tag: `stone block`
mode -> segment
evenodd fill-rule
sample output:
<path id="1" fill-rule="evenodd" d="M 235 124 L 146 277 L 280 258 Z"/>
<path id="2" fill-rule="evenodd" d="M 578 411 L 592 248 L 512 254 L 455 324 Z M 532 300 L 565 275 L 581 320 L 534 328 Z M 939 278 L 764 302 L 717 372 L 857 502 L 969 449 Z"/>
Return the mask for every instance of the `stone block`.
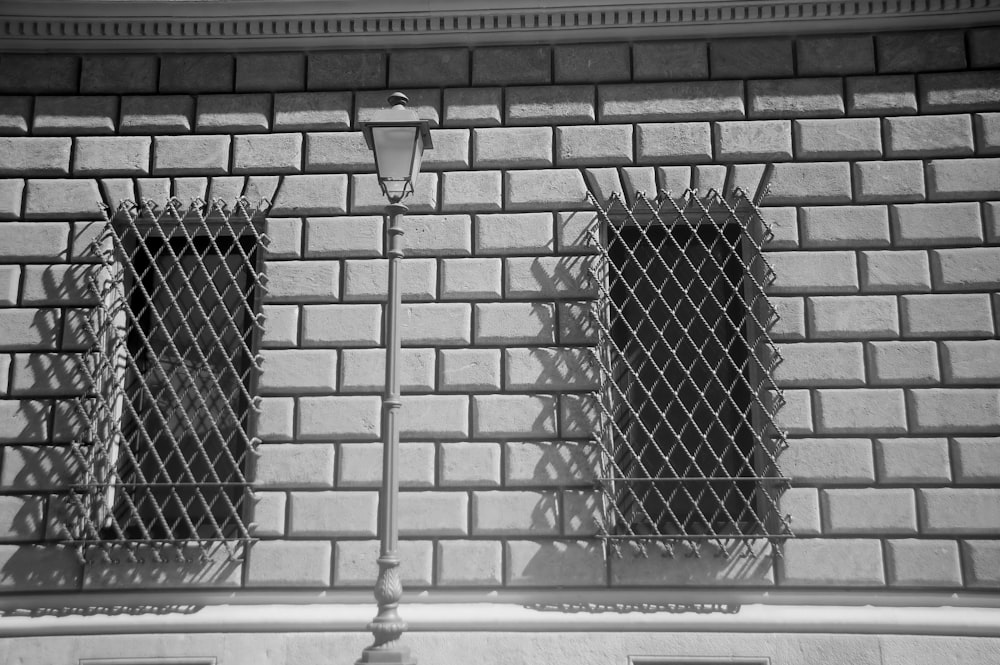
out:
<path id="1" fill-rule="evenodd" d="M 582 175 L 578 169 L 550 169 L 546 170 L 526 170 L 508 171 L 505 175 L 505 199 L 507 203 L 507 210 L 512 212 L 525 211 L 577 210 L 589 208 L 590 204 L 587 198 L 587 188 Z"/>
<path id="2" fill-rule="evenodd" d="M 381 89 L 387 87 L 387 53 L 380 51 L 347 50 L 345 51 L 313 52 L 308 54 L 308 71 L 307 90 L 321 90 Z"/>
<path id="3" fill-rule="evenodd" d="M 815 391 L 817 422 L 817 432 L 828 434 L 898 434 L 907 432 L 907 422 L 903 391 L 899 389 L 825 389 Z"/>
<path id="4" fill-rule="evenodd" d="M 779 564 L 778 580 L 784 586 L 799 586 L 869 587 L 885 585 L 882 550 L 880 541 L 876 539 L 803 539 L 791 539 L 783 546 L 783 556 Z"/>
<path id="5" fill-rule="evenodd" d="M 431 87 L 468 86 L 470 81 L 470 61 L 469 50 L 465 48 L 443 48 L 427 49 L 396 49 L 389 54 L 388 86 L 396 88 L 403 87 L 411 88 L 420 86 Z"/>
<path id="6" fill-rule="evenodd" d="M 912 161 L 888 161 L 858 162 L 854 164 L 855 196 L 856 201 L 865 203 L 921 201 L 925 199 L 923 163 L 913 159 Z"/>
<path id="7" fill-rule="evenodd" d="M 24 219 L 47 219 L 51 220 L 62 219 L 85 220 L 100 219 L 102 215 L 99 207 L 102 201 L 96 181 L 91 179 L 70 180 L 58 179 L 29 179 L 27 183 Z"/>
<path id="8" fill-rule="evenodd" d="M 64 591 L 68 589 L 80 589 L 82 581 L 84 568 L 71 548 L 53 545 L 8 544 L 0 546 L 0 567 L 6 572 L 0 580 L 0 587 L 6 592 Z M 5 55 L 4 60 L 12 59 Z"/>
<path id="9" fill-rule="evenodd" d="M 340 488 L 357 487 L 380 488 L 382 481 L 383 442 L 371 443 L 342 443 L 339 448 L 339 455 L 337 483 Z M 434 466 L 435 445 L 431 443 L 420 443 L 404 442 L 399 445 L 399 478 L 401 487 L 429 487 L 434 485 Z"/>
<path id="10" fill-rule="evenodd" d="M 556 398 L 551 395 L 535 394 L 533 395 L 473 395 L 472 400 L 472 416 L 473 436 L 478 439 L 512 438 L 516 437 L 528 439 L 549 438 L 556 434 Z"/>
<path id="11" fill-rule="evenodd" d="M 409 214 L 400 221 L 400 228 L 404 231 L 403 240 L 404 250 L 407 257 L 430 256 L 463 256 L 471 254 L 471 218 L 467 215 L 417 215 Z"/>
<path id="12" fill-rule="evenodd" d="M 793 205 L 797 204 L 814 205 L 820 203 L 826 204 L 851 203 L 851 181 L 850 164 L 845 162 L 794 163 L 779 163 L 774 165 L 770 185 L 770 193 L 766 201 L 766 205 Z"/>
<path id="13" fill-rule="evenodd" d="M 328 394 L 337 391 L 337 355 L 335 351 L 320 350 L 286 349 L 284 350 L 265 350 L 260 353 L 264 361 L 264 370 L 260 377 L 259 386 L 260 393 L 264 395 L 285 394 Z"/>
<path id="14" fill-rule="evenodd" d="M 51 404 L 45 401 L 4 399 L 0 401 L 0 443 L 34 443 L 46 440 L 49 434 L 49 421 L 51 413 Z M 9 455 L 18 455 L 19 459 L 24 457 L 20 453 L 12 452 Z M 4 450 L 15 450 L 15 448 L 9 448 Z M 12 476 L 16 480 L 17 473 Z M 0 475 L 4 470 L 0 469 Z"/>
<path id="15" fill-rule="evenodd" d="M 285 536 L 286 494 L 282 492 L 256 492 L 251 501 L 248 529 L 254 537 L 280 537 Z"/>
<path id="16" fill-rule="evenodd" d="M 806 335 L 805 320 L 805 299 L 800 297 L 786 297 L 774 296 L 769 299 L 778 316 L 778 320 L 773 324 L 769 331 L 772 339 L 779 341 L 797 341 L 804 340 Z"/>
<path id="17" fill-rule="evenodd" d="M 315 92 L 309 93 L 294 92 L 274 94 L 274 113 L 273 130 L 278 131 L 325 131 L 350 129 L 351 119 L 353 96 L 351 92 Z"/>
<path id="18" fill-rule="evenodd" d="M 987 294 L 921 294 L 900 296 L 900 304 L 903 336 L 909 338 L 944 338 L 991 337 L 994 333 L 994 325 L 991 319 L 989 302 Z"/>
<path id="19" fill-rule="evenodd" d="M 347 176 L 343 174 L 315 174 L 313 175 L 295 175 L 285 176 L 276 194 L 269 214 L 278 217 L 324 216 L 344 214 L 347 212 Z"/>
<path id="20" fill-rule="evenodd" d="M 498 211 L 502 209 L 502 171 L 462 171 L 448 172 L 441 175 L 442 199 L 441 207 L 443 212 L 483 212 Z"/>
<path id="21" fill-rule="evenodd" d="M 973 133 L 970 115 L 926 115 L 914 117 L 886 118 L 886 156 L 894 159 L 910 157 L 924 158 L 965 156 L 973 154 Z"/>
<path id="22" fill-rule="evenodd" d="M 472 58 L 472 86 L 486 85 L 506 86 L 511 85 L 546 84 L 552 83 L 552 63 L 550 47 L 539 45 L 482 47 L 473 50 Z"/>
<path id="23" fill-rule="evenodd" d="M 749 38 L 747 39 L 726 39 L 712 42 L 710 51 L 712 78 L 735 79 L 790 76 L 794 73 L 792 40 L 781 38 Z"/>
<path id="24" fill-rule="evenodd" d="M 887 206 L 823 206 L 821 207 L 803 207 L 800 212 L 801 244 L 807 248 L 850 247 L 854 248 L 869 247 L 884 247 L 890 244 L 889 216 Z"/>
<path id="25" fill-rule="evenodd" d="M 348 260 L 343 262 L 344 301 L 388 301 L 388 261 L 383 259 L 366 259 L 364 260 Z M 400 264 L 399 277 L 401 298 L 405 301 L 425 301 L 434 300 L 437 290 L 437 263 L 432 259 L 409 258 Z"/>
<path id="26" fill-rule="evenodd" d="M 440 485 L 447 487 L 498 487 L 501 483 L 501 448 L 499 443 L 487 442 L 444 442 L 440 444 L 439 471 Z M 499 354 L 497 354 L 497 374 L 499 379 Z"/>
<path id="27" fill-rule="evenodd" d="M 23 54 L 5 53 L 0 62 L 0 94 L 75 94 L 78 90 L 79 58 L 74 55 L 27 53 Z"/>
<path id="28" fill-rule="evenodd" d="M 930 291 L 930 271 L 927 252 L 914 250 L 912 251 L 866 251 L 860 253 L 860 270 L 862 291 L 867 293 L 888 292 L 896 293 L 905 292 L 921 292 Z"/>
<path id="29" fill-rule="evenodd" d="M 5 95 L 0 97 L 0 136 L 19 136 L 27 134 L 32 116 L 33 97 Z"/>
<path id="30" fill-rule="evenodd" d="M 921 532 L 925 534 L 960 535 L 978 535 L 995 534 L 1000 527 L 1000 490 L 993 488 L 989 489 L 955 488 L 932 488 L 917 490 L 917 498 L 920 509 L 920 520 Z"/>
<path id="31" fill-rule="evenodd" d="M 533 491 L 493 490 L 473 492 L 472 517 L 472 533 L 477 536 L 556 535 L 560 532 L 560 513 L 557 495 L 554 491 Z"/>
<path id="32" fill-rule="evenodd" d="M 893 236 L 896 245 L 920 247 L 963 244 L 980 244 L 983 240 L 983 231 L 979 205 L 971 202 L 958 202 L 954 203 L 927 203 L 890 206 Z"/>
<path id="33" fill-rule="evenodd" d="M 795 127 L 795 153 L 798 160 L 831 160 L 877 158 L 882 156 L 882 140 L 879 120 L 874 118 L 855 119 L 797 120 L 793 123 Z"/>
<path id="34" fill-rule="evenodd" d="M 0 137 L 0 176 L 28 177 L 33 176 L 64 176 L 69 174 L 70 153 L 73 139 L 68 138 L 14 137 L 10 138 Z"/>
<path id="35" fill-rule="evenodd" d="M 824 438 L 820 439 L 793 439 L 789 441 L 789 447 L 781 453 L 780 462 L 782 470 L 791 477 L 795 478 L 797 486 L 818 484 L 825 485 L 869 485 L 875 481 L 872 441 L 867 439 Z"/>
<path id="36" fill-rule="evenodd" d="M 385 389 L 385 351 L 381 349 L 342 349 L 341 354 L 341 389 L 345 392 L 382 393 Z M 402 390 L 406 392 L 423 392 L 432 391 L 435 386 L 435 353 L 433 349 L 403 349 L 399 355 L 397 369 Z"/>
<path id="37" fill-rule="evenodd" d="M 302 135 L 297 133 L 275 133 L 266 135 L 243 135 L 233 137 L 233 173 L 252 173 L 273 174 L 298 173 L 302 171 Z"/>
<path id="38" fill-rule="evenodd" d="M 154 136 L 152 171 L 154 175 L 194 175 L 203 176 L 229 173 L 230 137 L 225 135 L 204 135 L 202 136 Z"/>
<path id="39" fill-rule="evenodd" d="M 875 456 L 879 485 L 914 485 L 950 483 L 952 474 L 947 438 L 887 438 L 875 440 Z"/>
<path id="40" fill-rule="evenodd" d="M 917 110 L 916 85 L 914 75 L 894 75 L 890 76 L 846 77 L 847 109 L 849 116 L 870 116 L 916 114 Z"/>
<path id="41" fill-rule="evenodd" d="M 961 570 L 958 543 L 950 540 L 929 540 L 906 539 L 904 540 L 889 540 L 886 544 L 888 579 L 890 586 L 899 587 L 949 587 L 953 588 L 962 586 Z"/>
<path id="42" fill-rule="evenodd" d="M 1 452 L 3 465 L 0 471 L 0 486 L 6 491 L 23 491 L 44 492 L 58 490 L 64 488 L 74 481 L 81 473 L 78 461 L 69 447 L 48 445 L 37 446 L 25 445 L 4 446 Z M 42 403 L 8 401 L 0 402 L 5 406 L 9 404 L 29 409 L 40 409 Z M 6 414 L 0 412 L 0 422 L 7 422 Z M 14 414 L 14 410 L 9 408 L 8 413 Z M 18 441 L 11 436 L 10 441 Z"/>
<path id="43" fill-rule="evenodd" d="M 513 87 L 505 89 L 507 123 L 512 126 L 525 125 L 562 124 L 576 124 L 593 123 L 595 119 L 595 89 L 593 85 L 528 87 Z"/>
<path id="44" fill-rule="evenodd" d="M 920 91 L 920 108 L 923 113 L 935 113 L 981 111 L 997 111 L 997 95 L 1000 90 L 1000 70 L 922 74 L 918 76 Z"/>
<path id="45" fill-rule="evenodd" d="M 895 296 L 826 296 L 807 298 L 809 337 L 813 339 L 860 339 L 865 340 L 895 338 L 899 336 L 899 327 L 896 300 Z"/>
<path id="46" fill-rule="evenodd" d="M 747 82 L 747 94 L 750 118 L 827 118 L 840 117 L 845 114 L 845 106 L 842 79 L 838 78 L 800 78 L 796 79 L 764 79 Z"/>
<path id="47" fill-rule="evenodd" d="M 298 408 L 298 438 L 305 441 L 362 441 L 377 440 L 380 435 L 381 400 L 376 396 L 320 396 L 300 398 Z"/>
<path id="48" fill-rule="evenodd" d="M 655 42 L 640 42 L 633 44 L 633 79 L 637 81 L 653 81 L 699 79 L 709 79 L 708 43 L 704 41 L 659 41 Z"/>
<path id="49" fill-rule="evenodd" d="M 20 261 L 39 262 L 48 261 L 59 262 L 67 260 L 69 255 L 68 248 L 70 226 L 64 222 L 9 222 L 0 227 L 7 236 L 0 248 L 0 262 L 15 262 Z"/>
<path id="50" fill-rule="evenodd" d="M 362 214 L 383 213 L 388 200 L 382 191 L 375 173 L 351 174 L 351 214 Z M 407 196 L 405 204 L 411 213 L 434 212 L 438 209 L 438 184 L 439 174 L 422 172 L 418 175 L 413 186 L 413 193 Z"/>
<path id="51" fill-rule="evenodd" d="M 598 385 L 597 368 L 588 349 L 556 347 L 508 348 L 504 352 L 505 379 L 504 384 L 509 391 L 530 390 L 534 387 L 547 390 L 595 390 Z"/>
<path id="52" fill-rule="evenodd" d="M 976 150 L 979 155 L 994 155 L 1000 153 L 1000 113 L 979 113 L 974 115 L 974 119 L 976 139 Z M 2 123 L 2 117 L 0 117 L 0 123 Z"/>
<path id="53" fill-rule="evenodd" d="M 97 301 L 87 285 L 90 278 L 97 276 L 98 272 L 93 264 L 30 265 L 24 267 L 21 304 L 25 306 L 42 305 L 77 306 L 94 305 Z"/>
<path id="54" fill-rule="evenodd" d="M 641 83 L 622 85 L 605 85 L 598 88 L 599 119 L 602 123 L 619 122 L 666 122 L 741 119 L 745 117 L 743 97 L 743 82 L 738 80 L 702 82 Z"/>
<path id="55" fill-rule="evenodd" d="M 295 403 L 293 398 L 273 397 L 260 399 L 260 410 L 256 415 L 256 423 L 255 434 L 265 441 L 285 441 L 290 440 L 294 437 Z"/>
<path id="56" fill-rule="evenodd" d="M 909 33 L 885 33 L 876 35 L 879 72 L 884 73 L 960 70 L 966 68 L 964 36 L 962 31 L 924 31 Z"/>
<path id="57" fill-rule="evenodd" d="M 441 112 L 441 92 L 439 88 L 425 89 L 413 89 L 408 86 L 406 94 L 409 98 L 408 109 L 417 113 L 419 118 L 428 122 L 431 129 L 440 126 Z M 362 123 L 372 120 L 375 114 L 381 110 L 389 108 L 388 97 L 395 90 L 382 90 L 380 91 L 360 91 L 355 93 L 355 121 L 354 128 L 360 130 Z"/>
<path id="58" fill-rule="evenodd" d="M 712 141 L 710 123 L 686 122 L 673 122 L 671 123 L 643 123 L 638 125 L 638 133 L 636 141 L 637 162 L 641 164 L 693 163 L 712 161 Z"/>
<path id="59" fill-rule="evenodd" d="M 443 90 L 443 127 L 491 127 L 500 126 L 502 119 L 502 88 L 457 88 Z"/>
<path id="60" fill-rule="evenodd" d="M 275 348 L 294 347 L 298 345 L 299 309 L 298 305 L 262 305 L 262 312 L 266 318 L 266 326 L 262 336 L 262 348 Z"/>
<path id="61" fill-rule="evenodd" d="M 633 130 L 631 125 L 602 125 L 600 126 L 572 126 L 556 128 L 556 162 L 557 166 L 621 165 L 633 163 Z M 645 145 L 645 151 L 647 158 L 662 146 L 653 145 L 653 140 L 648 140 Z M 652 127 L 647 125 L 640 125 L 640 138 L 644 127 Z M 640 141 L 640 154 L 643 154 L 643 145 Z"/>
<path id="62" fill-rule="evenodd" d="M 553 70 L 555 83 L 595 83 L 628 81 L 631 77 L 631 55 L 628 43 L 613 43 L 597 44 L 556 45 L 553 49 Z"/>
<path id="63" fill-rule="evenodd" d="M 867 488 L 859 489 L 826 489 L 821 492 L 823 513 L 824 533 L 840 535 L 888 535 L 915 534 L 917 530 L 917 521 L 914 491 L 910 489 Z"/>
<path id="64" fill-rule="evenodd" d="M 271 94 L 200 95 L 197 100 L 196 131 L 203 133 L 251 132 L 264 132 L 269 130 L 273 103 Z"/>
<path id="65" fill-rule="evenodd" d="M 603 586 L 607 585 L 607 564 L 603 546 L 593 540 L 508 540 L 506 544 L 506 577 L 510 586 L 567 586 L 572 587 Z"/>
<path id="66" fill-rule="evenodd" d="M 771 372 L 775 382 L 781 387 L 790 387 L 849 386 L 860 387 L 865 385 L 863 350 L 861 343 L 849 343 L 809 342 L 811 343 L 779 344 L 778 349 L 783 361 Z"/>
<path id="67" fill-rule="evenodd" d="M 522 213 L 520 214 L 485 214 L 476 216 L 476 254 L 481 256 L 501 255 L 552 254 L 554 244 L 552 215 L 548 213 Z"/>
<path id="68" fill-rule="evenodd" d="M 1000 248 L 992 247 L 973 247 L 971 248 L 931 250 L 931 270 L 933 282 L 936 289 L 951 291 L 984 291 L 993 290 L 1000 286 Z"/>
<path id="69" fill-rule="evenodd" d="M 932 200 L 966 199 L 983 200 L 995 198 L 997 190 L 996 183 L 1000 181 L 1000 158 L 932 160 L 927 164 L 928 198 Z"/>
<path id="70" fill-rule="evenodd" d="M 12 306 L 16 304 L 19 291 L 20 291 L 21 271 L 21 267 L 16 265 L 0 265 L 0 305 L 5 306 Z"/>
<path id="71" fill-rule="evenodd" d="M 334 584 L 339 587 L 362 587 L 368 591 L 372 588 L 377 578 L 378 568 L 376 561 L 379 555 L 379 541 L 370 539 L 359 541 L 340 541 L 336 543 L 334 574 Z M 433 543 L 429 541 L 404 540 L 397 543 L 401 563 L 398 569 L 401 583 L 407 588 L 431 586 L 433 574 Z"/>
<path id="72" fill-rule="evenodd" d="M 470 132 L 466 129 L 437 129 L 430 132 L 434 148 L 424 153 L 421 169 L 427 171 L 439 171 L 449 169 L 468 169 L 470 165 Z"/>
<path id="73" fill-rule="evenodd" d="M 133 176 L 150 175 L 150 164 L 151 142 L 150 137 L 78 137 L 76 141 L 73 169 L 74 176 Z"/>
<path id="74" fill-rule="evenodd" d="M 256 542 L 250 551 L 247 566 L 247 585 L 251 587 L 312 587 L 325 588 L 330 585 L 331 571 L 332 547 L 330 541 L 300 541 L 275 540 Z"/>
<path id="75" fill-rule="evenodd" d="M 264 92 L 295 91 L 304 89 L 306 81 L 306 56 L 302 53 L 267 53 L 241 53 L 235 55 L 235 92 Z"/>
<path id="76" fill-rule="evenodd" d="M 871 385 L 931 385 L 939 383 L 937 345 L 930 341 L 916 341 L 914 342 L 873 342 L 866 347 Z"/>
<path id="77" fill-rule="evenodd" d="M 399 501 L 399 530 L 401 536 L 456 536 L 467 535 L 469 531 L 469 502 L 468 493 L 464 491 L 425 491 L 423 492 L 407 492 Z"/>
<path id="78" fill-rule="evenodd" d="M 306 133 L 305 169 L 309 172 L 375 172 L 374 154 L 367 144 L 362 132 L 340 132 Z"/>
<path id="79" fill-rule="evenodd" d="M 229 54 L 173 54 L 161 56 L 160 66 L 159 91 L 165 93 L 179 92 L 184 93 L 199 93 L 232 92 L 234 84 L 234 57 Z"/>
<path id="80" fill-rule="evenodd" d="M 819 501 L 819 490 L 812 488 L 804 488 L 794 487 L 788 489 L 780 495 L 778 502 L 780 513 L 788 517 L 792 531 L 798 536 L 817 535 L 821 532 L 821 525 Z"/>
<path id="81" fill-rule="evenodd" d="M 593 258 L 585 256 L 555 257 L 514 257 L 505 259 L 506 270 L 505 293 L 509 298 L 530 299 L 556 298 L 565 299 L 595 297 L 597 288 L 590 276 Z"/>
<path id="82" fill-rule="evenodd" d="M 1000 384 L 1000 340 L 977 340 L 975 341 L 945 341 L 942 345 L 942 365 L 944 372 L 944 383 L 949 384 L 969 384 L 992 385 Z"/>
<path id="83" fill-rule="evenodd" d="M 915 433 L 946 433 L 953 434 L 990 432 L 1000 427 L 1000 390 L 985 388 L 929 388 L 910 390 L 908 396 L 911 427 Z"/>
<path id="84" fill-rule="evenodd" d="M 61 319 L 59 310 L 48 308 L 34 308 L 18 307 L 0 309 L 0 349 L 7 351 L 30 350 L 55 350 Z"/>
<path id="85" fill-rule="evenodd" d="M 551 486 L 592 486 L 599 468 L 600 448 L 592 443 L 562 442 L 553 441 L 551 442 L 508 442 L 504 444 L 506 452 L 505 457 L 504 478 L 507 487 L 528 486 L 536 487 Z"/>
<path id="86" fill-rule="evenodd" d="M 350 257 L 365 258 L 381 256 L 383 247 L 383 220 L 381 216 L 355 216 L 351 217 L 311 217 L 306 219 L 305 226 L 306 235 L 305 256 L 309 258 L 346 258 Z"/>
<path id="87" fill-rule="evenodd" d="M 797 56 L 797 73 L 801 76 L 815 76 L 875 73 L 875 51 L 873 38 L 868 35 L 846 35 L 834 37 L 805 37 L 796 40 Z"/>
<path id="88" fill-rule="evenodd" d="M 972 588 L 979 588 L 996 589 L 1000 584 L 1000 542 L 994 540 L 966 540 L 961 543 L 963 568 L 965 572 L 967 585 Z"/>
<path id="89" fill-rule="evenodd" d="M 341 304 L 337 305 L 312 305 L 303 307 L 303 319 L 302 342 L 305 347 L 370 347 L 380 345 L 381 339 L 382 307 L 376 304 Z"/>
<path id="90" fill-rule="evenodd" d="M 399 323 L 401 337 L 403 345 L 410 346 L 463 346 L 471 343 L 471 307 L 465 303 L 419 303 L 417 304 L 404 304 L 401 309 Z"/>
<path id="91" fill-rule="evenodd" d="M 440 264 L 440 300 L 495 300 L 501 297 L 502 260 L 496 258 L 460 258 L 442 260 Z"/>
<path id="92" fill-rule="evenodd" d="M 735 121 L 715 123 L 715 157 L 721 161 L 780 161 L 792 159 L 792 135 L 790 122 L 786 120 L 765 120 L 763 121 Z"/>
<path id="93" fill-rule="evenodd" d="M 858 279 L 855 253 L 848 251 L 817 251 L 805 253 L 797 251 L 767 252 L 767 258 L 775 270 L 776 278 L 769 288 L 769 292 L 777 295 L 817 293 L 856 293 L 858 289 Z"/>
<path id="94" fill-rule="evenodd" d="M 501 384 L 500 364 L 501 356 L 499 349 L 441 349 L 440 354 L 439 381 L 440 389 L 447 392 L 472 392 L 499 391 Z"/>
<path id="95" fill-rule="evenodd" d="M 155 94 L 159 69 L 159 61 L 157 55 L 147 54 L 96 54 L 83 56 L 80 80 L 80 92 L 84 94 Z"/>
<path id="96" fill-rule="evenodd" d="M 44 497 L 34 496 L 6 496 L 0 496 L 0 538 L 0 542 L 23 541 L 38 541 L 42 539 L 45 526 L 43 515 L 45 501 Z"/>
<path id="97" fill-rule="evenodd" d="M 334 469 L 335 449 L 333 444 L 323 443 L 282 443 L 280 444 L 263 444 L 259 446 L 253 483 L 256 488 L 332 488 L 334 480 Z"/>
<path id="98" fill-rule="evenodd" d="M 473 130 L 473 164 L 477 169 L 490 168 L 515 168 L 548 167 L 553 166 L 553 145 L 552 130 L 544 127 L 527 128 L 479 128 Z"/>
<path id="99" fill-rule="evenodd" d="M 269 261 L 264 265 L 268 280 L 268 292 L 265 297 L 266 302 L 276 303 L 285 302 L 332 302 L 340 299 L 340 263 L 335 261 Z"/>
<path id="100" fill-rule="evenodd" d="M 446 540 L 438 542 L 437 573 L 438 583 L 443 586 L 453 586 L 472 587 L 479 586 L 498 587 L 502 585 L 503 571 L 502 542 L 498 541 L 468 540 Z"/>
<path id="101" fill-rule="evenodd" d="M 164 134 L 187 133 L 191 131 L 194 125 L 195 98 L 189 95 L 153 95 L 149 96 L 126 96 L 121 98 L 121 113 L 120 130 L 122 134 Z"/>
<path id="102" fill-rule="evenodd" d="M 955 472 L 955 480 L 956 484 L 977 485 L 995 484 L 1000 478 L 1000 437 L 963 437 L 953 439 L 953 453 Z"/>

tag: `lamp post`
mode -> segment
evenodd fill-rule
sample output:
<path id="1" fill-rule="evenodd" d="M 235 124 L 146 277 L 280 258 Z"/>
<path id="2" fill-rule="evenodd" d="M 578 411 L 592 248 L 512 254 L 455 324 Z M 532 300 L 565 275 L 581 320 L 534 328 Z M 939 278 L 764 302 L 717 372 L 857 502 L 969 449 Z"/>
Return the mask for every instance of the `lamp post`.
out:
<path id="1" fill-rule="evenodd" d="M 389 221 L 387 232 L 388 278 L 388 299 L 385 312 L 386 366 L 386 381 L 382 412 L 383 453 L 383 472 L 379 506 L 380 553 L 377 560 L 379 571 L 373 594 L 379 606 L 377 614 L 368 627 L 373 633 L 374 643 L 363 651 L 357 665 L 373 664 L 415 665 L 408 648 L 400 645 L 399 641 L 407 626 L 396 611 L 403 592 L 399 571 L 397 507 L 399 490 L 398 468 L 400 384 L 397 365 L 400 347 L 398 320 L 401 299 L 398 283 L 399 261 L 402 257 L 400 220 L 408 209 L 400 201 L 413 191 L 413 183 L 419 173 L 424 149 L 432 147 L 427 121 L 421 121 L 415 112 L 406 108 L 408 98 L 397 91 L 389 96 L 390 109 L 377 112 L 371 121 L 364 123 L 362 127 L 368 147 L 374 151 L 379 185 L 390 203 L 384 208 Z"/>

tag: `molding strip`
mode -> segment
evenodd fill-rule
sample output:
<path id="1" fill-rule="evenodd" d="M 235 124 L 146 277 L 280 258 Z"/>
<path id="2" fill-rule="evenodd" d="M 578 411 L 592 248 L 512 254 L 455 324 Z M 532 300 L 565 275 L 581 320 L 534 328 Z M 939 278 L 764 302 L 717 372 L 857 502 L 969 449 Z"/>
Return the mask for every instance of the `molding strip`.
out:
<path id="1" fill-rule="evenodd" d="M 413 3 L 402 0 L 372 0 L 366 3 L 335 1 L 320 5 L 309 0 L 270 1 L 185 2 L 174 0 L 139 0 L 129 3 L 83 0 L 73 3 L 74 16 L 65 16 L 66 2 L 12 0 L 0 12 L 0 38 L 6 51 L 143 50 L 222 50 L 312 48 L 357 48 L 532 42 L 561 42 L 614 39 L 680 38 L 729 35 L 787 34 L 955 27 L 1000 24 L 1000 0 L 666 0 L 635 0 L 624 6 L 603 0 L 585 0 L 569 6 L 522 9 L 483 9 L 477 0 L 426 2 L 435 8 L 413 12 Z"/>

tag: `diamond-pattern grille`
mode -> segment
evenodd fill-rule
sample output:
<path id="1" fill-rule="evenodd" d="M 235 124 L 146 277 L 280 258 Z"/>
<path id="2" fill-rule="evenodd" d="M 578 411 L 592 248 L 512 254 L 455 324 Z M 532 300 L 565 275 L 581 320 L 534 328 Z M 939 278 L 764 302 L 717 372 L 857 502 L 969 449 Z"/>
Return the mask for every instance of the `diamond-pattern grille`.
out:
<path id="1" fill-rule="evenodd" d="M 786 442 L 773 417 L 782 400 L 770 376 L 779 357 L 767 331 L 776 315 L 764 292 L 774 275 L 760 248 L 771 234 L 755 202 L 738 189 L 728 200 L 712 190 L 706 198 L 691 189 L 678 199 L 664 194 L 651 201 L 638 192 L 631 206 L 615 193 L 604 207 L 592 199 L 599 215 L 590 237 L 598 253 L 593 275 L 599 289 L 591 308 L 598 339 L 594 354 L 600 376 L 597 437 L 603 450 L 600 482 L 604 499 L 602 534 L 618 552 L 622 542 L 630 541 L 642 551 L 652 542 L 670 553 L 679 540 L 695 555 L 708 542 L 721 554 L 749 547 L 751 539 L 768 538 L 773 543 L 788 535 L 787 520 L 778 514 L 777 496 L 786 485 L 775 458 Z"/>
<path id="2" fill-rule="evenodd" d="M 91 346 L 80 364 L 90 389 L 75 403 L 81 434 L 71 445 L 83 478 L 70 489 L 67 504 L 69 541 L 87 558 L 84 550 L 97 548 L 109 556 L 120 548 L 133 558 L 138 545 L 151 546 L 156 557 L 166 545 L 188 545 L 171 552 L 189 551 L 194 544 L 205 554 L 220 552 L 237 559 L 250 536 L 242 515 L 247 491 L 247 467 L 258 441 L 249 434 L 251 412 L 257 408 L 253 390 L 261 362 L 255 351 L 262 323 L 257 304 L 263 287 L 259 264 L 262 214 L 241 198 L 230 211 L 219 200 L 209 205 L 197 200 L 186 208 L 174 198 L 160 211 L 149 202 L 142 206 L 123 204 L 111 215 L 105 210 L 106 223 L 91 248 L 102 269 L 89 285 L 98 302 L 82 323 Z"/>

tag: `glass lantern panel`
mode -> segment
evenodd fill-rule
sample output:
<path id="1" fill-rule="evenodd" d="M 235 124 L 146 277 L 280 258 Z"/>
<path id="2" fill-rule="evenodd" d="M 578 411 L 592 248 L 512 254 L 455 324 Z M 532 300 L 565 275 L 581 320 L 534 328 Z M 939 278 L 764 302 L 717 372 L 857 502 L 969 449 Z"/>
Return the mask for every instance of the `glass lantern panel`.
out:
<path id="1" fill-rule="evenodd" d="M 412 126 L 374 126 L 371 130 L 379 179 L 406 180 L 412 177 L 417 128 Z"/>

